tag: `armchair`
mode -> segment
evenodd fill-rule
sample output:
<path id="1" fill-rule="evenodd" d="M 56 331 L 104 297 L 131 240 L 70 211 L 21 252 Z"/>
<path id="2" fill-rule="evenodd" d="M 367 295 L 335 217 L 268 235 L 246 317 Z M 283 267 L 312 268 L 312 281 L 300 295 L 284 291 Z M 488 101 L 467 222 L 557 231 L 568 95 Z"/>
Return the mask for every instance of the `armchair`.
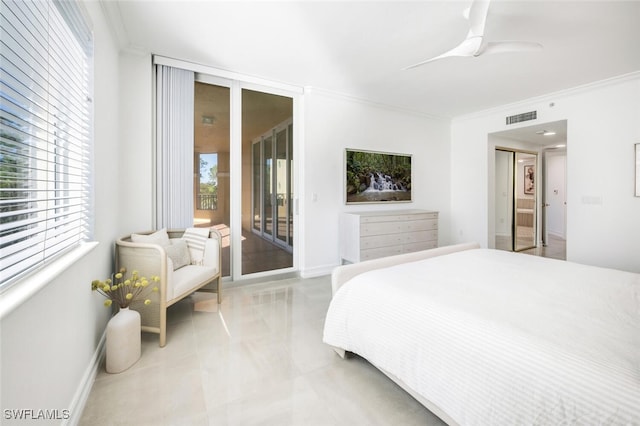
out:
<path id="1" fill-rule="evenodd" d="M 115 254 L 116 271 L 123 267 L 129 270 L 137 269 L 142 276 L 160 276 L 159 292 L 152 294 L 150 305 L 145 305 L 141 302 L 131 304 L 130 308 L 138 311 L 141 316 L 142 331 L 158 333 L 160 347 L 166 346 L 166 320 L 167 308 L 196 291 L 217 292 L 217 302 L 221 304 L 221 235 L 216 229 L 190 228 L 190 232 L 199 232 L 203 244 L 196 248 L 200 250 L 195 252 L 184 230 L 164 230 L 128 235 L 117 240 Z M 202 258 L 193 258 L 199 254 Z"/>

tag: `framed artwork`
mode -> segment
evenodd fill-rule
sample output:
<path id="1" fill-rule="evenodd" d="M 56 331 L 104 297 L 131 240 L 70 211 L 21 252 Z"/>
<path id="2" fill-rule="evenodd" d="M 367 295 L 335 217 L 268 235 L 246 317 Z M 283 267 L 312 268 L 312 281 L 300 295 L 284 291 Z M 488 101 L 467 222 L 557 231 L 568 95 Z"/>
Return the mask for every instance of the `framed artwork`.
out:
<path id="1" fill-rule="evenodd" d="M 345 152 L 344 173 L 344 191 L 346 204 L 412 202 L 412 182 L 411 155 L 404 154 L 357 150 L 347 148 Z"/>
<path id="2" fill-rule="evenodd" d="M 524 165 L 524 194 L 535 194 L 535 165 Z"/>
<path id="3" fill-rule="evenodd" d="M 635 144 L 635 195 L 636 197 L 640 197 L 640 143 L 636 143 L 638 144 Z"/>

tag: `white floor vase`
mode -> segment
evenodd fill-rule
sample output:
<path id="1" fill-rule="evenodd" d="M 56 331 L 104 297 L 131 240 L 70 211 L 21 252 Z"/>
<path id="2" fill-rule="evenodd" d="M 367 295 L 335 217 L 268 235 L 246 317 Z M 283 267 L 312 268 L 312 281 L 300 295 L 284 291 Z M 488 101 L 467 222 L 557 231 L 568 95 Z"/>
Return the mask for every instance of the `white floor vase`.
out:
<path id="1" fill-rule="evenodd" d="M 131 367 L 141 356 L 141 322 L 140 315 L 136 310 L 131 310 L 128 308 L 120 308 L 119 312 L 113 317 L 109 321 L 107 325 L 106 342 L 106 371 L 109 373 L 119 373 Z"/>

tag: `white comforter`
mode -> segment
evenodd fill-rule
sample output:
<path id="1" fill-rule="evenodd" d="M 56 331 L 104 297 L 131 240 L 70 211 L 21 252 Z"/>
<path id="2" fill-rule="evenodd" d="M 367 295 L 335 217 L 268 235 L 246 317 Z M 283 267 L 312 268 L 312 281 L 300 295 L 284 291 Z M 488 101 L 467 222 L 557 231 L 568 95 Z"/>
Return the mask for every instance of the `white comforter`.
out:
<path id="1" fill-rule="evenodd" d="M 528 425 L 571 424 L 640 425 L 640 274 L 631 273 L 500 251 L 479 249 L 465 251 L 361 274 L 350 280 L 337 291 L 328 310 L 323 338 L 327 344 L 359 354 L 378 367 L 391 373 L 462 425 Z"/>

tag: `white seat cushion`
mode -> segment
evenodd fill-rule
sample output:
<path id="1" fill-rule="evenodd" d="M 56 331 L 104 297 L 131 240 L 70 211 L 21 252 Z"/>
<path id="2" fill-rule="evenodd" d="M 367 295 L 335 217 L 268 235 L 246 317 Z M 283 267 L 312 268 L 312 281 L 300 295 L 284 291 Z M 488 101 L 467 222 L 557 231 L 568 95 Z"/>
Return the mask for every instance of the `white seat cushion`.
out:
<path id="1" fill-rule="evenodd" d="M 212 267 L 196 265 L 187 265 L 177 270 L 173 271 L 172 278 L 169 282 L 172 282 L 172 289 L 167 288 L 167 298 L 170 300 L 176 297 L 181 296 L 185 293 L 195 291 L 197 286 L 210 279 L 218 272 L 218 267 Z"/>

